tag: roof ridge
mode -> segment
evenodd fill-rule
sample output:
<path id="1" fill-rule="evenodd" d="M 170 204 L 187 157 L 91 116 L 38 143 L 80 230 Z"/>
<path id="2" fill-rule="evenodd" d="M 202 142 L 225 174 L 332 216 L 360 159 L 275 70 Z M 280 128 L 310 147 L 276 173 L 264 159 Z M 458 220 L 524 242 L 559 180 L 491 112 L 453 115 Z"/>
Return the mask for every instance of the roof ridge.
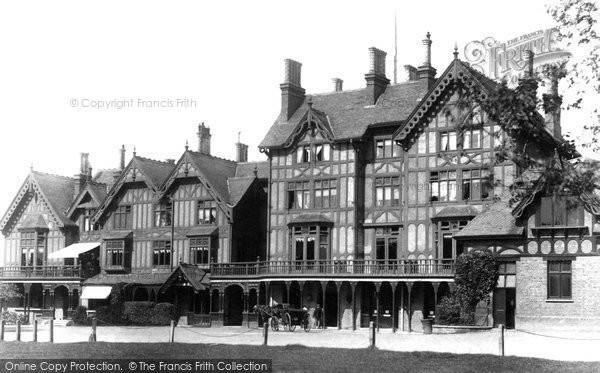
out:
<path id="1" fill-rule="evenodd" d="M 139 158 L 140 159 L 154 162 L 167 165 L 173 165 L 173 163 L 170 163 L 166 161 L 163 161 L 155 159 L 139 156 L 136 155 L 135 158 Z"/>
<path id="2" fill-rule="evenodd" d="M 348 89 L 340 91 L 337 91 L 323 92 L 306 94 L 306 97 L 311 96 L 325 96 L 330 95 L 341 94 L 351 92 L 358 92 L 366 89 L 368 87 L 361 87 L 363 88 Z M 417 84 L 421 81 L 417 80 L 408 80 L 410 81 L 406 81 L 397 83 L 392 83 L 388 84 L 388 87 L 395 87 L 404 85 Z"/>
<path id="3" fill-rule="evenodd" d="M 32 170 L 31 173 L 36 174 L 50 176 L 66 179 L 70 181 L 75 181 L 75 179 L 74 178 L 62 175 L 54 174 L 45 172 L 37 171 Z"/>
<path id="4" fill-rule="evenodd" d="M 187 150 L 187 151 L 196 155 L 200 155 L 205 156 L 216 159 L 222 160 L 236 164 L 238 164 L 238 162 L 228 159 L 220 157 L 215 156 L 210 154 L 203 153 L 190 150 Z M 247 163 L 249 163 L 248 161 Z"/>

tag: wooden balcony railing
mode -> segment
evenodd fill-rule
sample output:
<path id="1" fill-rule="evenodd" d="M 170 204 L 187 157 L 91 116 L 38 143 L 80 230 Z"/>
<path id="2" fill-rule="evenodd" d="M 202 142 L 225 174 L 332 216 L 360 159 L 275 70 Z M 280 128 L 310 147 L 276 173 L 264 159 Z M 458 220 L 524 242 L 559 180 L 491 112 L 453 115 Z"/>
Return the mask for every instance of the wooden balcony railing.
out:
<path id="1" fill-rule="evenodd" d="M 211 278 L 255 277 L 296 277 L 300 276 L 313 277 L 317 276 L 340 277 L 437 277 L 452 277 L 454 273 L 454 260 L 440 259 L 426 259 L 422 260 L 326 260 L 304 261 L 275 261 L 232 263 L 211 263 Z"/>
<path id="2" fill-rule="evenodd" d="M 17 279 L 40 278 L 89 278 L 99 273 L 100 269 L 99 267 L 95 267 L 72 265 L 65 265 L 61 266 L 10 266 L 0 267 L 0 279 Z"/>

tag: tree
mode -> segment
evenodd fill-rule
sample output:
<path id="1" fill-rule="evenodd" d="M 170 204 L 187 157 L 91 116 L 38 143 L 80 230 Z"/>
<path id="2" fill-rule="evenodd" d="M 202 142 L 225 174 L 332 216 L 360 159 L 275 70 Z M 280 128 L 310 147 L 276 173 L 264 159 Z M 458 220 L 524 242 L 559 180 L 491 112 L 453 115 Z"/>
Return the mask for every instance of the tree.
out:
<path id="1" fill-rule="evenodd" d="M 491 293 L 495 287 L 498 277 L 498 263 L 494 254 L 488 251 L 475 251 L 459 256 L 456 261 L 456 270 L 454 278 L 456 287 L 455 292 L 456 298 L 459 302 L 461 307 L 461 323 L 474 325 L 474 319 L 476 307 L 479 302 L 484 301 L 489 302 Z"/>
<path id="2" fill-rule="evenodd" d="M 600 25 L 599 21 L 600 15 L 597 0 L 550 0 L 547 10 L 558 25 L 558 40 L 562 42 L 562 47 L 571 51 L 573 55 L 565 65 L 565 79 L 567 87 L 571 91 L 565 104 L 567 109 L 577 109 L 585 111 L 587 123 L 583 125 L 584 130 L 582 145 L 589 147 L 596 151 L 600 151 L 600 112 L 598 106 L 600 99 Z"/>
<path id="3" fill-rule="evenodd" d="M 20 294 L 16 285 L 9 283 L 0 283 L 0 310 L 2 307 L 3 303 L 11 299 L 17 298 L 21 298 L 23 294 Z"/>

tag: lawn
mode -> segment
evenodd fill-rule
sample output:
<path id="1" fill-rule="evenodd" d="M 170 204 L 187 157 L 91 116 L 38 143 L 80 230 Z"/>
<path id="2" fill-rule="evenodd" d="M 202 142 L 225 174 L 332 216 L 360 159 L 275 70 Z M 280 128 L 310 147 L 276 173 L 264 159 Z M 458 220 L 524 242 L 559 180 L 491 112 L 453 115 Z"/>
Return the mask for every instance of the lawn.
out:
<path id="1" fill-rule="evenodd" d="M 170 358 L 225 359 L 229 358 L 242 359 L 272 359 L 275 372 L 293 371 L 298 372 L 400 372 L 404 371 L 417 372 L 542 372 L 600 372 L 600 363 L 576 362 L 566 362 L 520 357 L 500 357 L 489 355 L 472 355 L 442 354 L 427 352 L 396 352 L 380 350 L 327 348 L 317 348 L 294 345 L 279 347 L 268 347 L 243 345 L 156 343 L 81 343 L 59 344 L 22 342 L 0 342 L 0 357 L 7 358 L 49 357 L 56 358 L 90 358 L 99 359 L 106 358 L 151 359 Z"/>

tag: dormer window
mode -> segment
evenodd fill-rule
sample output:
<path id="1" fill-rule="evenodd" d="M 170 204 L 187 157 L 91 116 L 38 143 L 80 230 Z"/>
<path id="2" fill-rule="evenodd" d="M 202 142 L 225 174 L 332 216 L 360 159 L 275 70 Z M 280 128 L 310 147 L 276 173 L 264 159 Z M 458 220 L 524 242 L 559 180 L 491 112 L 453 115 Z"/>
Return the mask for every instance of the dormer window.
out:
<path id="1" fill-rule="evenodd" d="M 375 158 L 380 159 L 385 158 L 400 157 L 400 146 L 391 139 L 376 139 L 375 142 Z"/>
<path id="2" fill-rule="evenodd" d="M 567 196 L 541 197 L 541 208 L 539 214 L 539 226 L 546 227 L 582 226 L 583 226 L 583 210 L 579 204 L 573 201 L 570 201 Z"/>
<path id="3" fill-rule="evenodd" d="M 96 230 L 94 224 L 92 224 L 92 218 L 96 211 L 95 209 L 86 209 L 84 210 L 83 221 L 83 231 L 88 232 Z"/>
<path id="4" fill-rule="evenodd" d="M 330 161 L 331 157 L 331 145 L 327 143 L 322 144 L 306 145 L 300 145 L 296 150 L 296 163 L 310 163 L 312 159 L 316 162 Z"/>
<path id="5" fill-rule="evenodd" d="M 330 155 L 331 149 L 330 144 L 319 144 L 315 146 L 315 159 L 317 162 L 324 161 L 329 161 L 330 159 Z"/>

